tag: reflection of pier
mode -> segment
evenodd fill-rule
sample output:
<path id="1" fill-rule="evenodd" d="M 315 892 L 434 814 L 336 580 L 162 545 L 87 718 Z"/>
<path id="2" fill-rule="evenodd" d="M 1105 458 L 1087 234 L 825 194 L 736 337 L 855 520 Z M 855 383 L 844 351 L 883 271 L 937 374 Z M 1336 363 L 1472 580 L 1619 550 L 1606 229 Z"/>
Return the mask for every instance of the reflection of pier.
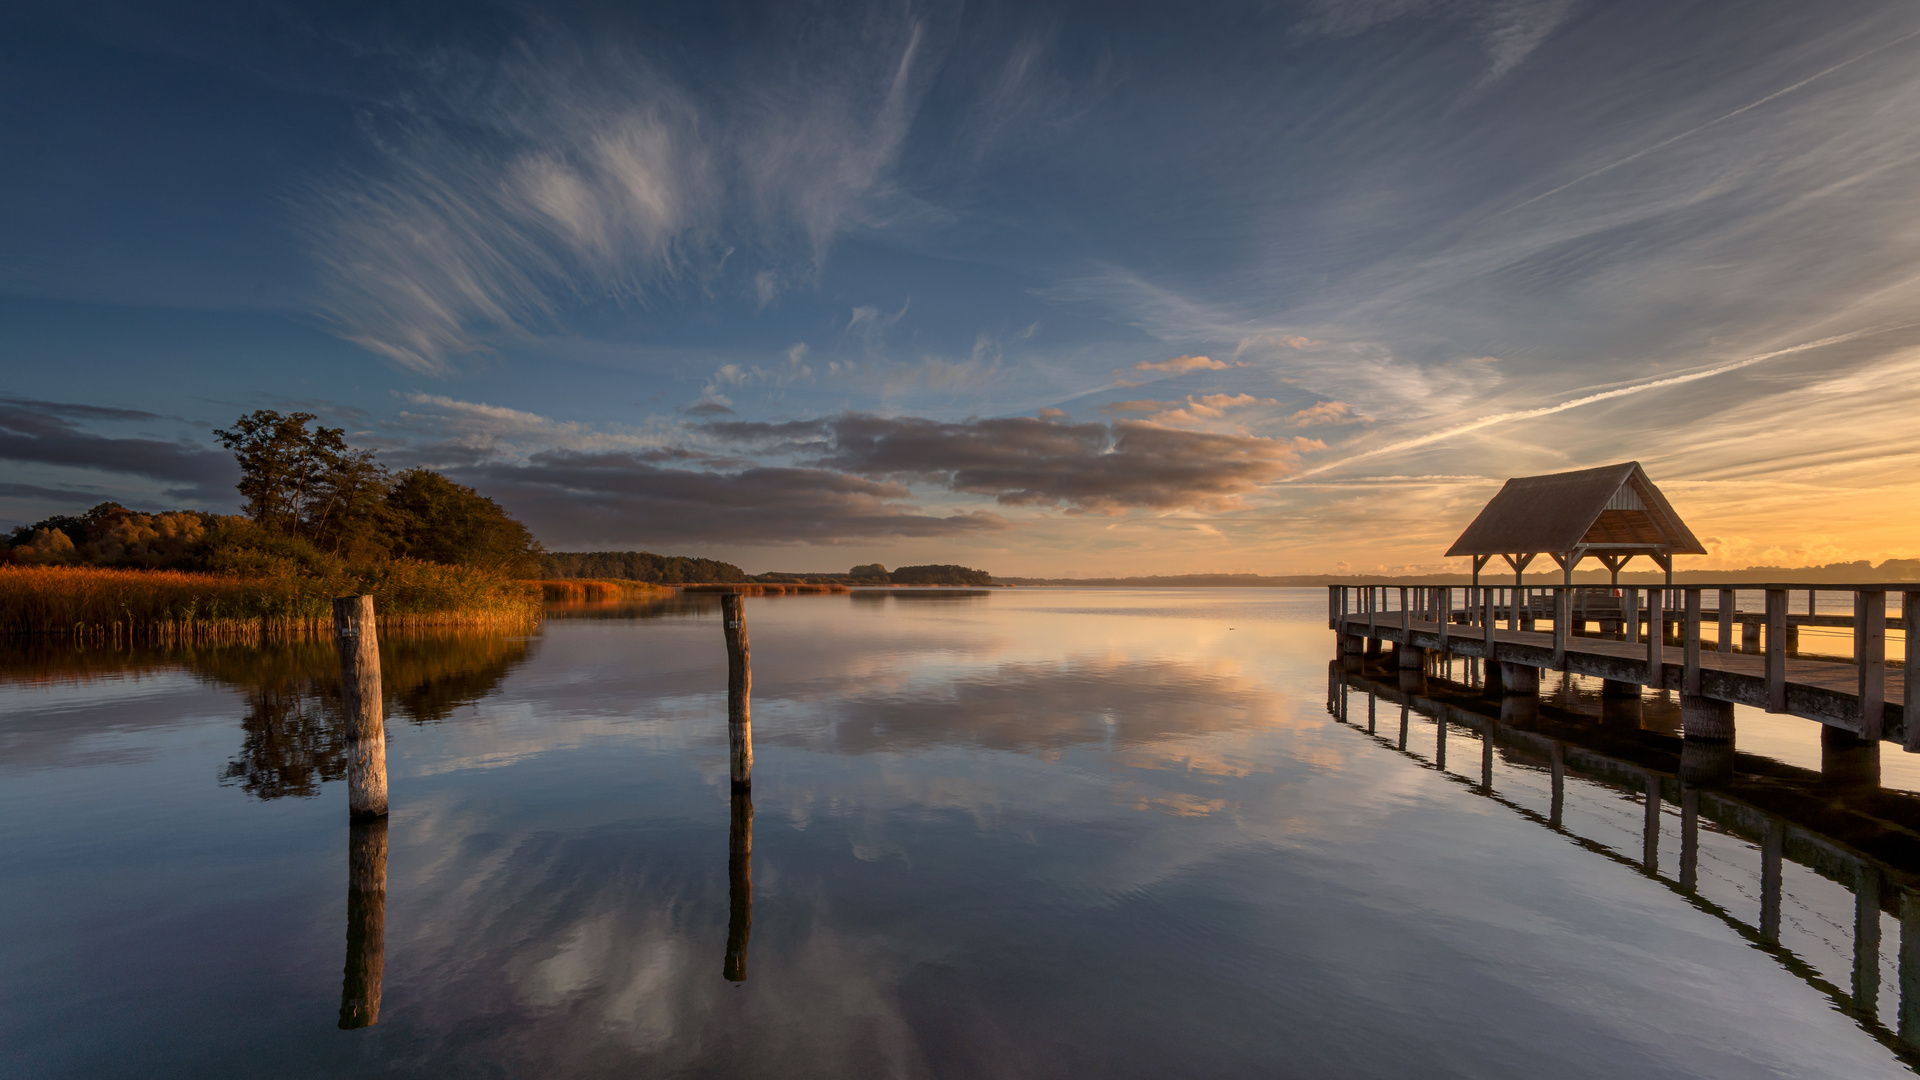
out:
<path id="1" fill-rule="evenodd" d="M 1618 710 L 1598 718 L 1525 699 L 1526 708 L 1495 705 L 1475 687 L 1428 678 L 1423 669 L 1399 670 L 1397 663 L 1369 672 L 1356 658 L 1344 657 L 1330 666 L 1328 709 L 1338 721 L 1363 730 L 1380 744 L 1419 757 L 1409 746 L 1413 719 L 1433 722 L 1431 767 L 1453 772 L 1482 794 L 1616 862 L 1636 867 L 1723 922 L 1827 996 L 1909 1064 L 1920 1065 L 1920 797 L 1878 787 L 1877 745 L 1854 740 L 1828 742 L 1819 774 L 1743 754 L 1736 764 L 1729 744 L 1682 740 L 1627 724 Z M 1814 963 L 1782 946 L 1783 878 L 1783 860 L 1836 883 L 1851 893 L 1851 973 L 1844 987 L 1822 975 Z M 1703 831 L 1750 841 L 1757 850 L 1758 909 L 1739 913 L 1701 894 Z M 1569 779 L 1603 789 L 1609 801 L 1636 796 L 1641 804 L 1637 851 L 1618 849 L 1566 826 Z M 1898 1006 L 1892 1028 L 1881 1020 L 1881 913 L 1898 919 Z M 1506 766 L 1545 774 L 1548 789 L 1544 814 L 1495 786 L 1496 754 Z M 1681 832 L 1676 874 L 1661 873 L 1662 806 L 1677 808 Z M 1448 729 L 1479 738 L 1478 770 L 1447 769 Z"/>

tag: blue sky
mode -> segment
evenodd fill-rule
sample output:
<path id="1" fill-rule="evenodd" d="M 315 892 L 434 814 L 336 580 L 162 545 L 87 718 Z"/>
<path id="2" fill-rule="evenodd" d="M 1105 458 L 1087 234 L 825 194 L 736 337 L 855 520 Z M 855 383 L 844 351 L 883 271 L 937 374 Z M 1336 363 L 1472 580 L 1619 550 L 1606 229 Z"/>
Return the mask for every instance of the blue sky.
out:
<path id="1" fill-rule="evenodd" d="M 729 557 L 756 571 L 953 560 L 1011 575 L 1428 567 L 1504 477 L 1641 459 L 1725 566 L 1917 556 L 1920 287 L 1920 9 L 1897 3 L 1310 2 L 1255 5 L 407 5 L 12 4 L 0 35 L 0 365 L 0 519 L 14 524 L 111 498 L 142 508 L 234 509 L 231 472 L 208 432 L 255 407 L 314 411 L 393 463 L 435 465 L 505 503 L 553 549 L 644 548 Z"/>

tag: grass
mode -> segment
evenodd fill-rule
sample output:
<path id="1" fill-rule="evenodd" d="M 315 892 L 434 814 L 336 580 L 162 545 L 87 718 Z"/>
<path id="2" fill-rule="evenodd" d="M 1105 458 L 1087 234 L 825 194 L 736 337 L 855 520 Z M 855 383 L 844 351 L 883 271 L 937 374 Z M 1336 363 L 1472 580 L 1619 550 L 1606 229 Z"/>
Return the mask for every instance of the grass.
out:
<path id="1" fill-rule="evenodd" d="M 593 601 L 612 600 L 635 594 L 661 594 L 669 591 L 666 587 L 647 582 L 619 579 L 551 579 L 534 582 L 540 589 L 545 600 L 550 602 Z"/>
<path id="2" fill-rule="evenodd" d="M 226 576 L 169 571 L 65 567 L 0 567 L 0 633 L 61 635 L 69 637 L 137 641 L 236 639 L 328 633 L 333 596 L 372 594 L 382 627 L 528 625 L 539 619 L 539 598 L 529 586 L 476 569 L 398 559 L 317 577 L 286 572 L 257 577 Z"/>

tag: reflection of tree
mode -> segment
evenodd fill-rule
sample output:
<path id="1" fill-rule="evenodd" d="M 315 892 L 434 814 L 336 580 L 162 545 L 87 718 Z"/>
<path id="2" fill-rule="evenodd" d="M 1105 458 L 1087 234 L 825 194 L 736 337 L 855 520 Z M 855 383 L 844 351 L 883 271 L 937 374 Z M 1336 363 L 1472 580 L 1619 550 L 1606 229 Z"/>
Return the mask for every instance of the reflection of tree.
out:
<path id="1" fill-rule="evenodd" d="M 271 641 L 255 645 L 230 644 L 96 649 L 37 637 L 0 641 L 0 667 L 9 682 L 48 683 L 184 667 L 208 682 L 241 690 L 246 700 L 240 753 L 224 769 L 220 778 L 261 799 L 316 796 L 323 782 L 345 778 L 345 739 L 337 657 L 332 642 L 323 638 Z M 382 630 L 381 657 L 387 715 L 418 724 L 442 722 L 458 708 L 475 703 L 495 689 L 513 667 L 527 659 L 529 642 L 490 633 L 450 631 L 439 633 Z"/>
<path id="2" fill-rule="evenodd" d="M 321 783 L 344 778 L 346 768 L 344 722 L 336 680 L 333 686 L 323 689 L 312 685 L 312 680 L 255 687 L 247 692 L 248 710 L 242 721 L 243 739 L 239 756 L 228 764 L 221 776 L 222 783 L 236 783 L 249 794 L 262 799 L 291 796 L 310 797 L 318 794 Z"/>

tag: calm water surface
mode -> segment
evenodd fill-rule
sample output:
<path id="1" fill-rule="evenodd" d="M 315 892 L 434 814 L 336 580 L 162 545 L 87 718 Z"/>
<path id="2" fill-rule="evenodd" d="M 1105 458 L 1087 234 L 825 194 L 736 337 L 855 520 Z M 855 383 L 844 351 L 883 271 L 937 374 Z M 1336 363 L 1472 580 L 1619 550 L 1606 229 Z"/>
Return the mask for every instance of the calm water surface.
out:
<path id="1" fill-rule="evenodd" d="M 0 673 L 0 1071 L 9 1076 L 605 1075 L 1004 1076 L 1911 1076 L 1874 1024 L 1894 1024 L 1898 922 L 1885 919 L 1882 1003 L 1867 1022 L 1841 1009 L 1855 911 L 1846 889 L 1790 863 L 1783 948 L 1761 948 L 1727 916 L 1758 895 L 1755 845 L 1729 833 L 1702 839 L 1703 903 L 1639 869 L 1641 810 L 1630 793 L 1570 777 L 1560 832 L 1527 809 L 1546 797 L 1542 769 L 1502 753 L 1484 790 L 1476 735 L 1453 728 L 1444 769 L 1434 759 L 1442 729 L 1416 711 L 1406 754 L 1391 729 L 1331 715 L 1323 591 L 1016 591 L 748 599 L 754 664 L 750 927 L 728 787 L 724 656 L 715 598 L 559 612 L 533 639 L 459 635 L 386 642 L 391 792 L 379 1023 L 339 1027 L 349 924 L 349 835 L 330 644 L 121 655 L 14 645 Z M 1818 769 L 1815 726 L 1741 711 L 1742 747 Z M 1897 753 L 1885 763 L 1890 787 L 1912 780 Z"/>

